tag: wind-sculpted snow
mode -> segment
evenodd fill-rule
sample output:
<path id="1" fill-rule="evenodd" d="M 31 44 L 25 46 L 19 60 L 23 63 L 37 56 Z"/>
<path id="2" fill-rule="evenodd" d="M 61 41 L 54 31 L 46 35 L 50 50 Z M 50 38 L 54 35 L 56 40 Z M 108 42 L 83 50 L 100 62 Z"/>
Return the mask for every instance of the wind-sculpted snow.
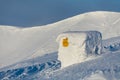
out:
<path id="1" fill-rule="evenodd" d="M 49 77 L 43 76 L 43 75 L 36 78 L 34 79 L 51 80 L 82 80 L 87 77 L 91 75 L 92 74 L 97 73 L 95 72 L 101 71 L 105 77 L 106 80 L 116 80 L 114 79 L 119 80 L 120 78 L 120 60 L 119 55 L 120 57 L 120 52 L 116 52 L 118 53 L 110 53 L 112 54 L 106 53 L 108 54 L 102 55 L 100 56 L 95 59 L 88 61 L 86 61 L 82 63 L 78 64 L 65 68 L 61 70 L 56 71 L 51 74 L 50 72 Z"/>
<path id="2" fill-rule="evenodd" d="M 33 65 L 30 64 L 30 62 L 34 62 L 32 60 L 28 60 L 24 62 L 21 62 L 11 66 L 11 68 L 9 67 L 0 71 L 0 79 L 3 80 L 88 80 L 97 79 L 114 80 L 119 80 L 120 78 L 120 57 L 119 59 L 120 54 L 119 49 L 115 51 L 108 51 L 108 48 L 105 53 L 106 53 L 99 56 L 95 56 L 91 59 L 81 63 L 75 64 L 71 66 L 61 69 L 59 69 L 61 65 L 61 63 L 55 58 L 57 58 L 57 54 L 56 52 L 52 54 L 46 55 L 35 59 L 35 64 Z M 117 38 L 113 38 L 105 40 L 103 40 L 104 46 L 103 44 L 103 48 L 107 43 L 107 47 L 108 46 L 114 43 L 118 42 L 119 42 L 119 37 Z M 28 63 L 24 68 L 24 65 L 25 63 Z M 19 67 L 13 67 L 17 65 L 19 65 Z M 44 62 L 45 59 L 48 62 Z M 115 48 L 117 47 L 112 46 Z M 42 62 L 44 63 L 39 63 Z M 109 40 L 109 44 L 108 42 Z M 114 42 L 113 41 L 114 39 Z"/>
<path id="3" fill-rule="evenodd" d="M 99 12 L 94 12 L 86 13 L 79 15 L 51 24 L 43 26 L 38 26 L 30 28 L 19 28 L 8 26 L 0 26 L 0 68 L 3 67 L 13 64 L 20 61 L 39 56 L 41 56 L 47 53 L 51 53 L 57 51 L 58 47 L 58 45 L 55 40 L 56 40 L 57 36 L 63 32 L 68 31 L 83 31 L 96 30 L 101 32 L 103 36 L 103 39 L 105 39 L 118 36 L 120 35 L 120 29 L 119 24 L 120 26 L 119 20 L 120 22 L 119 16 L 120 18 L 120 13 L 111 12 L 107 12 L 97 11 Z M 15 59 L 17 60 L 14 60 Z"/>
<path id="4" fill-rule="evenodd" d="M 0 79 L 3 80 L 62 80 L 60 79 L 65 80 L 89 80 L 91 77 L 91 75 L 101 74 L 104 76 L 105 80 L 115 80 L 113 79 L 119 80 L 120 78 L 120 60 L 119 55 L 120 57 L 120 52 L 116 52 L 118 53 L 111 53 L 103 54 L 100 56 L 99 56 L 96 58 L 89 61 L 85 61 L 85 62 L 79 64 L 75 64 L 69 67 L 63 69 L 59 69 L 60 67 L 60 62 L 56 60 L 55 61 L 45 62 L 47 63 L 38 64 L 30 66 L 18 68 L 16 69 L 12 69 L 4 71 L 0 71 Z M 98 76 L 100 75 L 96 75 Z M 93 76 L 92 77 L 93 79 Z"/>
<path id="5" fill-rule="evenodd" d="M 63 33 L 58 36 L 57 41 L 59 45 L 58 54 L 58 60 L 62 61 L 61 62 L 61 66 L 62 68 L 65 67 L 72 65 L 77 63 L 84 62 L 87 57 L 93 55 L 91 56 L 96 55 L 97 55 L 101 54 L 102 46 L 101 47 L 102 43 L 102 36 L 100 32 L 96 31 L 71 31 Z M 63 43 L 67 44 L 66 43 L 70 44 L 68 46 L 64 46 Z"/>
<path id="6" fill-rule="evenodd" d="M 29 80 L 27 78 L 31 76 L 36 75 L 36 74 L 47 70 L 47 69 L 51 69 L 52 67 L 52 70 L 56 70 L 56 69 L 60 68 L 60 62 L 56 60 L 54 61 L 47 62 L 45 63 L 32 65 L 30 66 L 24 67 L 13 69 L 8 70 L 4 71 L 0 71 L 0 80 Z"/>
<path id="7" fill-rule="evenodd" d="M 114 37 L 120 36 L 120 26 L 119 28 L 120 23 L 119 21 L 120 13 L 108 12 L 90 12 L 92 13 L 87 13 L 76 16 L 56 23 L 44 26 L 37 27 L 31 28 L 21 28 L 11 27 L 1 26 L 0 29 L 0 68 L 6 66 L 8 66 L 8 68 L 0 70 L 0 79 L 7 80 L 76 80 L 89 79 L 93 77 L 93 76 L 97 74 L 99 75 L 103 75 L 102 77 L 106 78 L 106 80 L 119 80 L 120 78 L 120 49 L 120 43 L 119 38 L 115 39 L 111 39 L 109 40 L 103 41 L 103 53 L 106 53 L 99 56 L 93 56 L 88 58 L 88 60 L 79 64 L 73 65 L 69 67 L 62 69 L 58 69 L 60 66 L 60 62 L 56 60 L 57 56 L 53 56 L 52 52 L 57 52 L 58 48 L 58 46 L 55 40 L 60 33 L 67 31 L 83 31 L 96 30 L 101 32 L 103 36 L 103 39 L 106 39 Z M 26 60 L 31 58 L 34 59 L 35 57 L 42 56 L 49 53 L 51 57 L 43 59 L 43 61 L 38 58 L 37 63 L 37 64 L 32 65 L 34 66 L 30 65 L 32 60 L 25 62 L 25 66 L 21 65 L 21 62 L 14 66 L 16 67 L 9 68 L 11 67 L 7 65 L 15 64 L 17 62 Z M 37 60 L 33 61 L 36 62 L 36 61 Z"/>
<path id="8" fill-rule="evenodd" d="M 114 52 L 120 50 L 120 37 L 115 37 L 105 40 L 103 40 L 103 53 L 106 52 Z"/>

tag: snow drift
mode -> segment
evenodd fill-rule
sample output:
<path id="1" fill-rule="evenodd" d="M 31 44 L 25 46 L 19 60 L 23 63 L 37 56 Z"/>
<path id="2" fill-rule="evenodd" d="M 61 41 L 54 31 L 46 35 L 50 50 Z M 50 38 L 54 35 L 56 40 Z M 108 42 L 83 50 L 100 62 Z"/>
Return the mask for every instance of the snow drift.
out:
<path id="1" fill-rule="evenodd" d="M 79 15 L 61 21 L 56 23 L 47 25 L 45 26 L 41 26 L 30 28 L 19 28 L 8 26 L 0 26 L 0 67 L 6 66 L 26 59 L 31 58 L 38 56 L 43 56 L 41 55 L 52 53 L 57 51 L 58 47 L 58 45 L 55 40 L 60 33 L 67 31 L 72 31 L 70 30 L 77 31 L 81 31 L 96 30 L 102 33 L 103 35 L 103 39 L 111 38 L 112 37 L 116 37 L 120 35 L 120 26 L 119 28 L 120 22 L 120 13 L 110 12 L 105 12 L 100 11 L 96 12 L 92 12 Z"/>
<path id="2" fill-rule="evenodd" d="M 62 61 L 61 62 L 62 68 L 65 67 L 69 66 L 73 64 L 79 63 L 85 61 L 85 59 L 89 56 L 101 54 L 101 48 L 102 36 L 100 32 L 96 31 L 71 31 L 63 33 L 58 36 L 57 41 L 59 44 L 58 56 L 58 60 Z"/>
<path id="3" fill-rule="evenodd" d="M 76 80 L 95 79 L 95 77 L 99 77 L 100 79 L 113 80 L 119 80 L 120 78 L 120 57 L 119 59 L 120 54 L 119 50 L 120 50 L 120 40 L 119 38 L 116 42 L 116 39 L 114 44 L 113 40 L 112 43 L 105 43 L 103 47 L 104 47 L 105 51 L 106 54 L 104 54 L 98 57 L 94 58 L 91 59 L 93 60 L 86 61 L 82 63 L 70 66 L 66 68 L 54 71 L 54 68 L 60 67 L 60 63 L 57 63 L 56 57 L 54 62 L 53 58 L 55 58 L 50 56 L 54 55 L 49 53 L 53 52 L 57 52 L 58 47 L 56 42 L 55 41 L 55 40 L 60 33 L 73 30 L 76 31 L 80 31 L 95 30 L 100 31 L 103 35 L 103 39 L 105 39 L 118 36 L 120 35 L 120 26 L 119 28 L 120 22 L 120 18 L 119 20 L 120 15 L 119 13 L 109 12 L 93 12 L 91 13 L 87 13 L 70 18 L 56 23 L 44 26 L 31 28 L 23 28 L 21 29 L 13 27 L 8 27 L 4 26 L 0 27 L 0 67 L 6 66 L 17 62 L 25 59 L 30 58 L 37 56 L 41 56 L 45 54 L 49 54 L 51 59 L 48 60 L 47 58 L 41 59 L 47 61 L 45 64 L 44 61 L 37 60 L 40 58 L 34 61 L 41 61 L 37 64 L 33 65 L 29 65 L 29 63 L 32 63 L 33 59 L 26 62 L 22 64 L 20 63 L 16 64 L 14 67 L 10 68 L 7 67 L 7 70 L 2 69 L 2 71 L 0 71 L 0 79 L 19 80 L 19 79 L 24 80 L 72 80 Z M 110 40 L 108 41 L 104 41 L 106 42 L 110 42 Z M 49 60 L 53 60 L 52 62 L 50 61 L 49 63 Z M 40 62 L 42 62 L 44 63 L 40 63 Z M 22 65 L 27 65 L 25 66 Z M 96 71 L 101 71 L 99 72 Z"/>

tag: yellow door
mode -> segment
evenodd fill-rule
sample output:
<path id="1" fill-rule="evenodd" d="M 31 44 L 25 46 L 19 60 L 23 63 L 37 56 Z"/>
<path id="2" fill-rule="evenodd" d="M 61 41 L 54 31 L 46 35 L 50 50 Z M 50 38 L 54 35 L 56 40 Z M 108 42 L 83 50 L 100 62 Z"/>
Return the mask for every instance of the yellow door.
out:
<path id="1" fill-rule="evenodd" d="M 63 43 L 62 41 L 63 47 L 68 47 L 69 45 L 68 38 L 63 39 Z"/>

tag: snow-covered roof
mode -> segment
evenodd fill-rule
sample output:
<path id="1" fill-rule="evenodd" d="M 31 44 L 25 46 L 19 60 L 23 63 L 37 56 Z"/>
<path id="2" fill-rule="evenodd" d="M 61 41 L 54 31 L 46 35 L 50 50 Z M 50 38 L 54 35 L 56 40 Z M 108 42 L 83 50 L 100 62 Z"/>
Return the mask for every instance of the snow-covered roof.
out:
<path id="1" fill-rule="evenodd" d="M 100 32 L 96 31 L 66 31 L 68 32 L 64 32 L 59 35 L 56 40 L 58 43 L 62 37 L 63 38 L 70 37 L 70 36 L 76 38 L 82 37 L 82 38 L 86 39 L 88 35 L 89 37 L 94 34 L 95 35 L 96 34 L 97 36 L 97 34 L 101 36 L 102 36 Z"/>

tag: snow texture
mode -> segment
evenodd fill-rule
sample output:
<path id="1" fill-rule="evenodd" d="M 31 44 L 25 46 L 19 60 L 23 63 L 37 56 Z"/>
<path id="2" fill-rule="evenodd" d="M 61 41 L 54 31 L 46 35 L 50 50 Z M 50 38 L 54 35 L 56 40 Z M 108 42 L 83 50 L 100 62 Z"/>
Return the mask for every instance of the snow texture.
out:
<path id="1" fill-rule="evenodd" d="M 0 68 L 3 67 L 13 64 L 20 61 L 35 57 L 39 56 L 43 56 L 45 54 L 54 53 L 52 52 L 57 52 L 58 48 L 58 45 L 55 40 L 59 34 L 60 34 L 67 31 L 83 31 L 96 30 L 102 33 L 103 35 L 102 34 L 103 39 L 106 39 L 119 36 L 120 34 L 120 26 L 119 28 L 120 23 L 119 21 L 120 13 L 112 12 L 98 11 L 96 12 L 91 12 L 82 14 L 66 19 L 52 24 L 41 26 L 37 26 L 29 28 L 19 28 L 11 26 L 5 26 L 1 25 L 0 28 Z M 108 48 L 109 50 L 109 47 Z M 119 50 L 119 47 L 118 48 Z M 14 60 L 15 59 L 17 60 Z"/>
<path id="2" fill-rule="evenodd" d="M 65 32 L 59 35 L 57 39 L 57 41 L 59 44 L 58 56 L 58 60 L 60 60 L 62 64 L 62 68 L 65 67 L 69 66 L 73 64 L 79 63 L 85 61 L 85 59 L 89 56 L 101 54 L 101 50 L 102 46 L 101 47 L 102 42 L 101 44 L 102 40 L 102 36 L 100 32 L 96 31 L 68 31 L 70 32 Z M 69 45 L 67 47 L 63 46 L 63 42 L 67 37 L 68 39 L 68 43 Z"/>
<path id="3" fill-rule="evenodd" d="M 120 13 L 113 12 L 109 12 L 97 11 L 99 12 L 94 12 L 86 13 L 57 22 L 56 23 L 43 26 L 38 26 L 30 28 L 20 28 L 9 26 L 5 26 L 1 25 L 0 28 L 0 68 L 6 66 L 8 66 L 7 70 L 3 68 L 4 69 L 0 70 L 2 79 L 5 80 L 81 80 L 93 78 L 97 77 L 96 74 L 104 79 L 103 77 L 105 76 L 106 80 L 120 80 L 120 51 L 119 53 L 120 47 L 120 21 L 119 23 L 120 17 Z M 55 41 L 58 35 L 66 31 L 83 31 L 96 30 L 102 33 L 103 35 L 102 34 L 103 39 L 107 39 L 102 41 L 103 45 L 102 44 L 104 51 L 105 55 L 103 54 L 99 56 L 89 58 L 91 59 L 86 59 L 89 61 L 85 61 L 79 64 L 75 64 L 71 66 L 61 69 L 54 70 L 54 68 L 56 68 L 61 65 L 59 64 L 61 63 L 54 63 L 58 65 L 55 65 L 51 63 L 57 62 L 57 56 L 54 56 L 50 53 L 56 52 L 56 55 L 57 55 L 58 45 Z M 36 59 L 38 60 L 34 60 L 35 57 L 46 55 L 47 53 L 51 57 L 45 58 L 38 58 Z M 46 64 L 46 68 L 43 68 L 41 71 L 40 68 L 42 67 L 38 66 L 42 64 Z M 32 75 L 28 75 L 30 74 L 26 72 L 30 70 L 30 73 L 35 70 Z M 103 75 L 96 72 L 97 70 L 102 71 Z M 40 61 L 35 64 L 34 65 L 31 63 L 35 62 L 36 63 L 36 61 Z M 32 58 L 32 59 L 25 62 L 28 58 Z M 16 62 L 16 65 L 9 66 L 8 65 L 15 64 Z M 113 37 L 118 37 L 117 40 Z M 23 61 L 22 63 L 20 62 L 19 64 L 19 61 Z M 112 39 L 108 40 L 110 37 Z M 47 64 L 51 65 L 53 66 L 47 66 L 49 65 Z M 20 71 L 25 70 L 22 72 Z M 30 67 L 30 69 L 27 68 Z M 23 68 L 22 70 L 20 69 Z"/>
<path id="4" fill-rule="evenodd" d="M 104 75 L 102 71 L 98 71 L 94 73 L 93 73 L 88 77 L 87 77 L 83 80 L 107 80 Z"/>

